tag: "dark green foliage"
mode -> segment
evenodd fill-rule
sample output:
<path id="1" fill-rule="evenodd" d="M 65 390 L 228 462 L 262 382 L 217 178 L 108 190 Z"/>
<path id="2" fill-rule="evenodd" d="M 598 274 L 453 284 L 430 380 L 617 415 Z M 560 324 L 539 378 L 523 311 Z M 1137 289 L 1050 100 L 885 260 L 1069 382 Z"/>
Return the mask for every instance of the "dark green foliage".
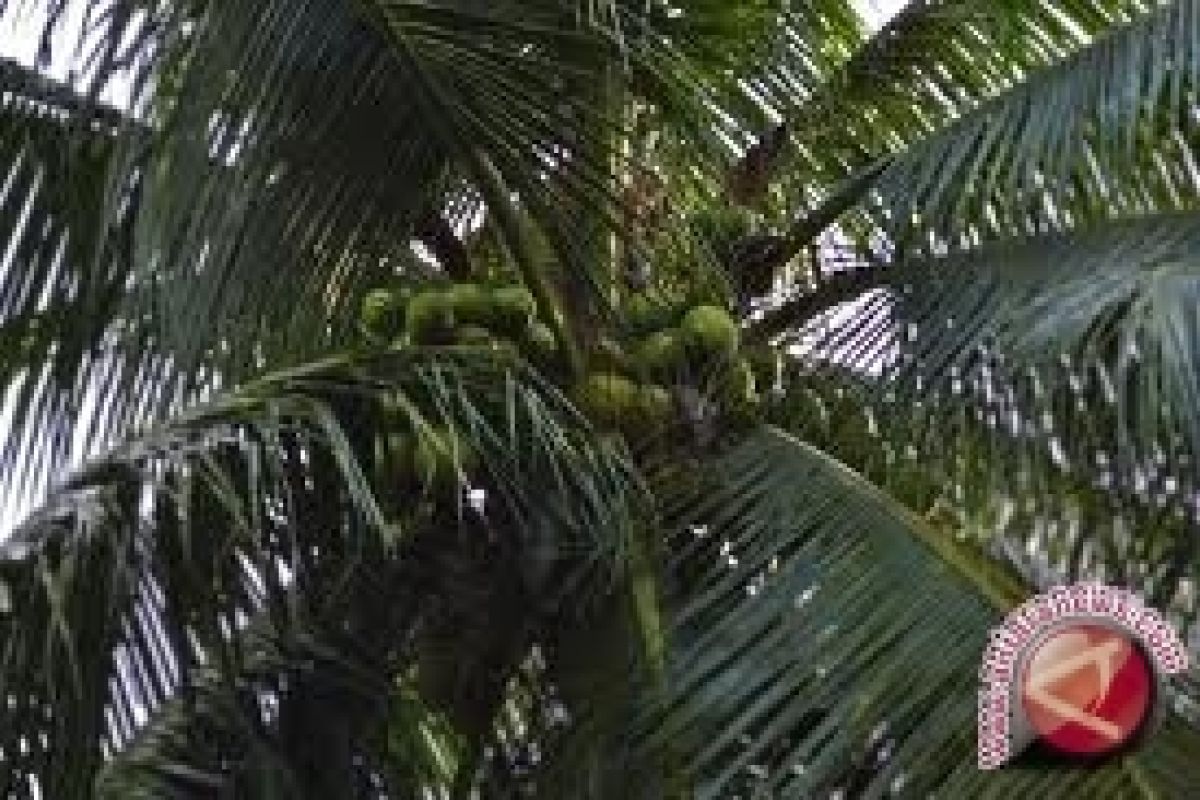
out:
<path id="1" fill-rule="evenodd" d="M 1196 619 L 1197 376 L 1196 100 L 1200 67 L 1195 3 L 1126 0 L 913 2 L 871 35 L 850 2 L 590 1 L 113 0 L 93 20 L 73 66 L 96 85 L 83 94 L 14 62 L 1 62 L 0 351 L 3 499 L 49 499 L 0 549 L 0 795 L 20 799 L 531 797 L 578 800 L 744 797 L 1190 797 L 1198 784 L 1195 682 L 1168 685 L 1163 730 L 1145 749 L 1092 770 L 977 772 L 970 756 L 978 647 L 1001 609 L 1049 582 L 1096 576 L 1138 589 L 1183 626 Z M 107 81 L 146 87 L 136 115 L 90 103 Z M 57 24 L 72 16 L 41 0 L 0 6 Z M 49 31 L 44 57 L 72 49 Z"/>

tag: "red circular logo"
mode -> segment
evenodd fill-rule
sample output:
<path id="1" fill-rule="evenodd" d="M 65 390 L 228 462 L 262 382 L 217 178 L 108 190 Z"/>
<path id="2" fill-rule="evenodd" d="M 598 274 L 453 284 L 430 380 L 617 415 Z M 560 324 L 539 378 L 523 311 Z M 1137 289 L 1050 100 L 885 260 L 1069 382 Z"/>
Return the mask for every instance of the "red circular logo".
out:
<path id="1" fill-rule="evenodd" d="M 1025 666 L 1021 680 L 1021 697 L 1027 720 L 1046 745 L 1066 754 L 1082 756 L 1100 756 L 1117 750 L 1137 734 L 1150 712 L 1154 698 L 1154 676 L 1146 654 L 1130 637 L 1119 631 L 1100 625 L 1080 623 L 1058 628 L 1039 644 Z"/>

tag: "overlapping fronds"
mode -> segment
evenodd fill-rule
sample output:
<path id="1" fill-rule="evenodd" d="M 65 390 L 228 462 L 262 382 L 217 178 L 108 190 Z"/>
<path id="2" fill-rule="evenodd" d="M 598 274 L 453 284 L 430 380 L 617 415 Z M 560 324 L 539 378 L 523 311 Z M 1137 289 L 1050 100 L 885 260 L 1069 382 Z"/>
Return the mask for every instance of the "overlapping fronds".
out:
<path id="1" fill-rule="evenodd" d="M 1019 83 L 903 151 L 878 186 L 888 222 L 911 250 L 962 249 L 987 239 L 1011 238 L 1074 227 L 1105 219 L 1194 206 L 1198 190 L 1195 168 L 1196 128 L 1193 112 L 1200 73 L 1200 44 L 1195 25 L 1200 7 L 1189 0 L 1167 3 L 1106 30 L 1089 45 L 1044 68 L 1033 70 Z"/>
<path id="2" fill-rule="evenodd" d="M 810 333 L 810 346 L 850 367 L 824 374 L 793 374 L 778 407 L 792 430 L 830 450 L 924 511 L 940 503 L 978 536 L 1012 535 L 1006 556 L 1027 568 L 1037 584 L 1087 575 L 1133 585 L 1192 619 L 1195 613 L 1195 455 L 1198 447 L 1194 358 L 1195 220 L 1190 213 L 1154 215 L 1090 230 L 1049 235 L 942 258 L 852 272 L 867 297 L 825 329 Z"/>
<path id="3" fill-rule="evenodd" d="M 851 796 L 1005 796 L 1184 797 L 1193 784 L 1184 765 L 1200 734 L 1174 716 L 1141 751 L 1096 769 L 1063 767 L 980 772 L 973 762 L 976 678 L 979 654 L 1001 611 L 1020 597 L 1020 584 L 931 529 L 902 506 L 823 453 L 779 431 L 765 430 L 716 462 L 697 490 L 681 494 L 678 519 L 686 546 L 679 551 L 679 568 L 689 571 L 695 591 L 679 598 L 672 631 L 675 646 L 667 707 L 656 741 L 671 746 L 703 798 L 735 793 L 785 797 L 824 796 L 838 791 Z"/>
<path id="4" fill-rule="evenodd" d="M 619 580 L 634 486 L 619 455 L 585 437 L 574 412 L 524 368 L 487 354 L 408 353 L 367 359 L 340 359 L 263 379 L 239 393 L 136 440 L 91 464 L 55 493 L 49 506 L 5 543 L 3 570 L 6 591 L 0 683 L 4 688 L 3 788 L 10 796 L 85 797 L 100 789 L 123 798 L 134 787 L 153 796 L 234 788 L 257 797 L 294 796 L 288 788 L 309 780 L 333 790 L 379 779 L 381 769 L 406 767 L 422 778 L 420 762 L 390 763 L 386 696 L 436 726 L 436 714 L 413 700 L 404 706 L 406 665 L 458 652 L 460 681 L 495 680 L 503 691 L 541 615 L 581 614 Z M 442 439 L 457 472 L 420 471 L 409 489 L 398 465 L 416 437 L 449 430 Z M 444 653 L 426 638 L 444 613 L 453 613 L 462 646 Z M 452 497 L 470 483 L 488 492 L 483 509 Z M 485 731 L 494 712 L 484 696 L 468 696 L 482 707 Z M 329 738 L 313 737 L 305 719 L 320 720 Z M 423 681 L 447 680 L 445 667 L 419 674 Z M 395 721 L 399 736 L 411 735 L 412 719 Z M 449 506 L 427 499 L 449 491 Z"/>
<path id="5" fill-rule="evenodd" d="M 803 85 L 812 85 L 838 58 L 812 43 L 837 35 L 837 52 L 849 51 L 859 31 L 846 3 L 796 12 L 768 2 L 751 14 L 711 4 L 679 16 L 663 4 L 555 2 L 497 4 L 256 0 L 248 3 L 120 2 L 83 4 L 94 21 L 80 55 L 87 65 L 88 85 L 78 94 L 13 65 L 7 136 L 66 170 L 68 153 L 117 152 L 63 176 L 76 191 L 20 213 L 35 192 L 28 175 L 8 192 L 13 217 L 2 231 L 15 253 L 1 289 L 24 299 L 0 309 L 0 325 L 38 313 L 39 288 L 59 283 L 66 294 L 88 297 L 89 309 L 39 341 L 59 355 L 60 368 L 48 382 L 31 373 L 13 407 L 10 440 L 41 453 L 47 468 L 32 481 L 34 497 L 46 476 L 142 424 L 193 402 L 215 384 L 233 385 L 270 366 L 300 362 L 346 344 L 350 315 L 365 288 L 389 275 L 427 273 L 408 247 L 423 221 L 444 215 L 460 235 L 482 213 L 503 218 L 508 207 L 535 221 L 571 286 L 602 308 L 612 274 L 604 256 L 609 235 L 627 235 L 619 182 L 632 157 L 622 147 L 630 122 L 618 97 L 633 95 L 691 161 L 683 182 L 716 186 L 734 133 L 718 135 L 718 128 L 743 124 L 721 108 L 734 93 L 731 66 L 774 59 L 782 42 L 809 53 Z M 137 115 L 97 107 L 86 100 L 114 81 L 133 81 Z M 523 244 L 509 233 L 503 242 L 548 311 L 549 291 L 539 291 Z M 66 410 L 93 404 L 113 408 L 71 441 L 79 419 Z M 56 38 L 64 15 L 55 10 L 46 32 L 46 46 L 69 51 L 77 43 Z M 732 54 L 714 35 L 752 38 L 762 46 Z M 18 357 L 15 367 L 43 368 L 41 350 Z M 13 152 L 18 176 L 31 171 Z M 43 119 L 36 136 L 26 117 Z M 4 13 L 21 14 L 28 4 L 15 4 Z M 68 256 L 51 258 L 69 240 Z M 5 464 L 16 466 L 18 444 Z"/>
<path id="6" fill-rule="evenodd" d="M 974 676 L 986 629 L 1005 605 L 1043 582 L 1085 575 L 1134 586 L 1189 625 L 1195 619 L 1197 418 L 1195 159 L 1200 3 L 1135 0 L 913 2 L 870 38 L 848 2 L 575 0 L 154 0 L 82 0 L 97 20 L 81 52 L 87 80 L 79 93 L 14 64 L 0 66 L 0 241 L 0 380 L 5 390 L 0 487 L 27 503 L 70 463 L 102 450 L 4 545 L 0 651 L 0 790 L 15 797 L 390 796 L 487 791 L 560 797 L 765 795 L 1185 797 L 1195 785 L 1196 725 L 1173 712 L 1145 750 L 1093 771 L 1019 768 L 984 777 L 973 768 Z M 548 379 L 487 349 L 425 350 L 400 341 L 388 355 L 356 356 L 356 312 L 365 290 L 390 280 L 521 279 L 568 362 L 553 378 L 572 384 L 594 339 L 645 290 L 747 308 L 821 233 L 791 276 L 808 292 L 750 325 L 747 339 L 796 336 L 849 369 L 816 375 L 789 368 L 769 411 L 788 430 L 673 440 L 651 461 L 670 535 L 659 541 L 656 514 L 632 510 L 636 476 L 610 437 L 588 428 Z M 134 108 L 120 112 L 91 102 L 119 74 L 134 80 Z M 762 275 L 738 275 L 732 253 L 764 253 Z M 66 5 L 48 0 L 47 53 Z M 1178 682 L 1172 700 L 1195 709 L 1195 684 Z M 891 493 L 885 496 L 813 446 L 818 445 Z M 732 240 L 700 242 L 729 216 Z M 639 257 L 643 283 L 619 279 Z M 0 3 L 0 17 L 39 3 Z M 856 268 L 834 271 L 835 250 Z"/>
<path id="7" fill-rule="evenodd" d="M 1018 243 L 996 245 L 971 253 L 887 268 L 886 286 L 894 290 L 893 326 L 879 329 L 878 336 L 896 342 L 897 373 L 936 382 L 982 370 L 1015 375 L 1042 368 L 1042 381 L 1056 381 L 1053 366 L 1066 360 L 1080 375 L 1096 369 L 1106 376 L 1088 389 L 1114 406 L 1113 418 L 1104 424 L 1113 443 L 1113 458 L 1123 458 L 1117 443 L 1131 447 L 1130 458 L 1142 453 L 1152 436 L 1179 436 L 1194 451 L 1200 444 L 1195 362 L 1196 217 L 1184 213 L 1151 216 L 1089 230 L 1034 238 Z M 1071 373 L 1059 370 L 1060 380 Z"/>
<path id="8" fill-rule="evenodd" d="M 786 395 L 778 399 L 771 417 L 796 435 L 839 458 L 923 516 L 939 531 L 970 543 L 997 561 L 1015 566 L 1030 585 L 1043 587 L 1068 581 L 1092 579 L 1135 588 L 1171 615 L 1184 631 L 1190 631 L 1196 615 L 1195 507 L 1189 492 L 1196 480 L 1186 450 L 1158 443 L 1139 465 L 1120 470 L 1109 428 L 1113 405 L 1086 387 L 1104 377 L 1095 373 L 1061 381 L 1052 393 L 1034 372 L 1003 387 L 977 374 L 928 390 L 917 404 L 901 397 L 875 378 L 865 378 L 834 369 L 788 376 Z"/>
<path id="9" fill-rule="evenodd" d="M 818 203 L 829 183 L 844 177 L 846 168 L 861 166 L 873 158 L 923 148 L 925 139 L 952 136 L 956 119 L 973 119 L 1008 92 L 1027 83 L 1038 86 L 1043 70 L 1071 58 L 1113 29 L 1138 19 L 1158 4 L 1129 0 L 1091 0 L 1081 3 L 1035 3 L 988 0 L 930 1 L 908 3 L 885 25 L 860 46 L 854 47 L 813 91 L 798 90 L 769 71 L 746 79 L 754 97 L 774 113 L 792 122 L 796 167 L 781 173 L 782 201 L 795 212 Z M 1071 72 L 1077 82 L 1088 79 L 1069 65 L 1055 70 Z M 937 164 L 934 153 L 924 164 Z"/>

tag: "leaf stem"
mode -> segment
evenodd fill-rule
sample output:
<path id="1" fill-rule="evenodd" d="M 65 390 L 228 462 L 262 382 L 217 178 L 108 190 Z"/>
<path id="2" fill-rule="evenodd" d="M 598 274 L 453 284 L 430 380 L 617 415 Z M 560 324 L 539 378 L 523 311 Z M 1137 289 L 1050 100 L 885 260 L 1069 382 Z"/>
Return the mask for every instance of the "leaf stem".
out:
<path id="1" fill-rule="evenodd" d="M 576 341 L 559 306 L 548 277 L 538 264 L 521 222 L 513 208 L 511 198 L 500 172 L 487 155 L 474 148 L 470 152 L 472 176 L 486 203 L 489 211 L 494 215 L 503 239 L 519 269 L 524 283 L 535 299 L 540 317 L 547 322 L 554 334 L 565 357 L 569 374 L 574 378 L 582 377 L 584 370 L 584 362 Z"/>

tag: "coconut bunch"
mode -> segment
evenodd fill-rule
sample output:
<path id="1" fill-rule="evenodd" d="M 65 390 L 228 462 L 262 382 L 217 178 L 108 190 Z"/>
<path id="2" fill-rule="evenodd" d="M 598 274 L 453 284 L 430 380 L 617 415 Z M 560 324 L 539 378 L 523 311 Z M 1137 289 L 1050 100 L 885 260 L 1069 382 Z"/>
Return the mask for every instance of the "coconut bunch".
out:
<path id="1" fill-rule="evenodd" d="M 389 485 L 393 487 L 407 487 L 437 496 L 448 496 L 457 492 L 462 485 L 470 482 L 471 474 L 479 468 L 477 456 L 467 442 L 451 427 L 427 424 L 416 426 L 404 424 L 391 427 L 386 436 L 378 442 L 376 457 L 382 465 Z"/>
<path id="2" fill-rule="evenodd" d="M 535 299 L 524 286 L 496 281 L 440 284 L 418 288 L 411 287 L 381 288 L 369 292 L 363 300 L 361 320 L 363 332 L 369 342 L 377 346 L 442 346 L 455 345 L 511 348 L 539 366 L 549 366 L 557 360 L 557 342 L 551 329 L 537 319 Z"/>
<path id="3" fill-rule="evenodd" d="M 750 355 L 741 346 L 739 325 L 727 307 L 714 299 L 678 296 L 666 290 L 654 289 L 627 294 L 614 324 L 597 337 L 587 352 L 585 374 L 567 389 L 579 409 L 599 428 L 620 433 L 639 444 L 655 442 L 674 432 L 714 426 L 717 421 L 735 425 L 759 418 L 759 383 Z M 476 346 L 510 349 L 546 371 L 551 379 L 563 376 L 554 332 L 537 318 L 535 300 L 527 289 L 514 283 L 484 281 L 375 289 L 363 299 L 361 323 L 365 337 L 374 346 Z M 453 448 L 423 445 L 415 438 L 412 465 L 433 475 L 438 472 L 432 453 Z"/>
<path id="4" fill-rule="evenodd" d="M 734 423 L 756 419 L 759 400 L 755 373 L 741 351 L 739 324 L 725 307 L 708 300 L 690 300 L 656 292 L 642 292 L 626 298 L 617 337 L 603 336 L 588 356 L 589 373 L 573 392 L 577 405 L 598 425 L 623 432 L 633 440 L 643 442 L 673 430 L 721 420 Z"/>

